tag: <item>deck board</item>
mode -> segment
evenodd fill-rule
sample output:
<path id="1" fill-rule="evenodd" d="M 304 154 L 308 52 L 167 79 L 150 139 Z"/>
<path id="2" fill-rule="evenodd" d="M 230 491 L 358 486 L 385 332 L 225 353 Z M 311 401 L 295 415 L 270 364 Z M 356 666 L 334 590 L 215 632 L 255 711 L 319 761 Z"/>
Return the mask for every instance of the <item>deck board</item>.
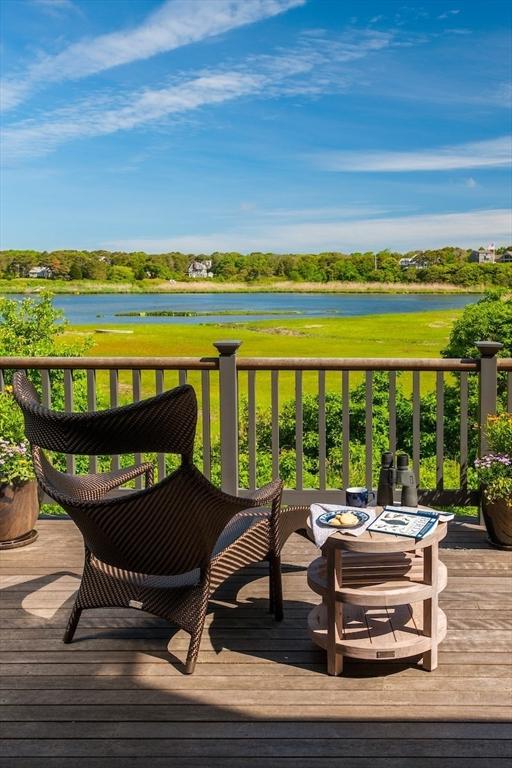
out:
<path id="1" fill-rule="evenodd" d="M 196 673 L 189 678 L 175 662 L 186 654 L 187 636 L 158 619 L 134 611 L 109 609 L 85 612 L 71 646 L 60 642 L 79 579 L 83 555 L 80 536 L 70 520 L 39 521 L 40 539 L 29 547 L 0 554 L 0 705 L 3 741 L 0 768 L 130 768 L 179 766 L 271 768 L 275 766 L 337 768 L 408 768 L 414 758 L 415 768 L 506 766 L 511 755 L 512 674 L 512 554 L 489 548 L 482 530 L 472 520 L 453 522 L 441 555 L 448 568 L 448 585 L 439 602 L 448 617 L 448 636 L 439 649 L 440 668 L 429 674 L 411 662 L 372 664 L 347 661 L 343 677 L 327 677 L 324 653 L 308 640 L 305 617 L 319 598 L 307 588 L 305 567 L 318 555 L 313 545 L 294 535 L 283 552 L 285 620 L 277 625 L 268 614 L 266 568 L 258 565 L 237 574 L 216 593 L 207 621 Z"/>

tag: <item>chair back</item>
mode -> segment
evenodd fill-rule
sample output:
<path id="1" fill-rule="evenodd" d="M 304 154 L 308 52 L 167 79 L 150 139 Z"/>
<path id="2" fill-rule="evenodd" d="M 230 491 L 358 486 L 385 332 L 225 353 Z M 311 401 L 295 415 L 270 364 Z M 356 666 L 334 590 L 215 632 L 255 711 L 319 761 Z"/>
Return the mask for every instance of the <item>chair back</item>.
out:
<path id="1" fill-rule="evenodd" d="M 81 413 L 56 412 L 41 405 L 37 392 L 23 371 L 16 371 L 13 378 L 13 394 L 24 415 L 26 436 L 30 443 L 49 450 L 71 454 L 88 455 L 115 455 L 119 454 L 156 452 L 181 454 L 185 461 L 191 461 L 192 457 L 197 419 L 197 403 L 194 389 L 189 385 L 184 385 L 139 402 L 107 410 Z"/>

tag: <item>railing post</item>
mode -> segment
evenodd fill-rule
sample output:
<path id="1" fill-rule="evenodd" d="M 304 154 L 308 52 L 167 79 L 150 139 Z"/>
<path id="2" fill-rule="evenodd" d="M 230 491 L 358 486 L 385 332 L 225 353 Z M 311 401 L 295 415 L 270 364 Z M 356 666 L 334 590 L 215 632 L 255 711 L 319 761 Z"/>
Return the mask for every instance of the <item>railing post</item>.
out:
<path id="1" fill-rule="evenodd" d="M 482 456 L 487 452 L 488 446 L 486 434 L 486 425 L 488 416 L 496 413 L 497 401 L 497 359 L 496 355 L 503 346 L 500 342 L 483 341 L 475 343 L 480 355 L 479 386 L 479 426 L 480 430 L 479 449 L 479 455 Z M 480 499 L 480 524 L 485 525 L 481 501 Z"/>
<path id="2" fill-rule="evenodd" d="M 485 429 L 488 416 L 496 413 L 497 401 L 497 359 L 496 355 L 503 346 L 500 342 L 486 341 L 476 342 L 476 346 L 479 351 L 480 355 L 479 388 L 479 418 L 480 436 L 479 451 L 480 455 L 484 455 L 487 450 L 487 441 Z"/>
<path id="3" fill-rule="evenodd" d="M 221 457 L 221 484 L 224 491 L 234 495 L 238 494 L 238 396 L 236 358 L 236 352 L 240 345 L 241 341 L 220 341 L 213 343 L 219 353 L 220 425 Z"/>

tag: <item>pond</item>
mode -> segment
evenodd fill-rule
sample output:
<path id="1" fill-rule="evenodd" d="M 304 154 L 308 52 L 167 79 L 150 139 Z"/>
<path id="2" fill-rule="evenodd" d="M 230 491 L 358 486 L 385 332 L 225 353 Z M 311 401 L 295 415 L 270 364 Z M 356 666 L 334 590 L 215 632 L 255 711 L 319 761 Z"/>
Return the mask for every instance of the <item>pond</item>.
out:
<path id="1" fill-rule="evenodd" d="M 251 320 L 291 319 L 303 317 L 314 317 L 321 318 L 396 313 L 409 313 L 461 308 L 478 300 L 479 295 L 363 294 L 246 293 L 234 294 L 133 294 L 55 295 L 54 305 L 63 310 L 68 321 L 73 325 L 104 325 L 145 323 L 163 323 L 190 324 L 247 322 Z M 138 314 L 149 312 L 205 313 L 191 316 L 142 316 Z M 137 316 L 124 316 L 119 313 L 137 313 Z M 13 295 L 9 298 L 22 299 L 22 295 Z"/>

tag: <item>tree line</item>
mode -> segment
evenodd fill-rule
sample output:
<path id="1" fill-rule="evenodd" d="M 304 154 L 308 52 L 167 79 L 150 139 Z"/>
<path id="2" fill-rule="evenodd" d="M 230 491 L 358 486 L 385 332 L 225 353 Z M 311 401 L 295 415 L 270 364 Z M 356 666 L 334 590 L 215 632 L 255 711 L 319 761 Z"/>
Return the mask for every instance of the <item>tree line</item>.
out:
<path id="1" fill-rule="evenodd" d="M 32 267 L 46 267 L 51 271 L 52 279 L 127 282 L 150 280 L 189 280 L 188 270 L 193 261 L 211 261 L 212 280 L 218 282 L 242 281 L 248 283 L 282 281 L 327 283 L 332 281 L 386 283 L 444 283 L 462 286 L 482 285 L 512 287 L 512 269 L 510 263 L 472 263 L 468 261 L 471 251 L 455 247 L 446 247 L 438 249 L 401 253 L 385 250 L 377 252 L 354 253 L 330 252 L 315 254 L 292 254 L 217 252 L 210 255 L 195 255 L 176 252 L 161 253 L 66 250 L 47 251 L 25 250 L 0 250 L 0 279 L 27 278 Z M 399 264 L 403 258 L 414 258 L 418 267 L 405 268 Z M 497 248 L 497 255 L 504 253 L 507 248 Z"/>

